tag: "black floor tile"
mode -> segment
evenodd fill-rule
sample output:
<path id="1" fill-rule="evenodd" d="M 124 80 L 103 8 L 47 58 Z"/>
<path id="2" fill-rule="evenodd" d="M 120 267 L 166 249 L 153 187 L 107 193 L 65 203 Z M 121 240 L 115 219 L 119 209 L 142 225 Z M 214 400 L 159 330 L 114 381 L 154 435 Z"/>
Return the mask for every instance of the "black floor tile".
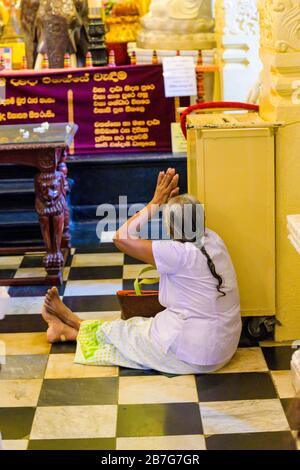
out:
<path id="1" fill-rule="evenodd" d="M 44 266 L 43 261 L 44 255 L 24 255 L 24 257 L 20 265 L 20 268 L 39 268 Z M 66 259 L 65 266 L 70 266 L 71 264 L 72 259 L 72 255 L 70 253 Z"/>
<path id="2" fill-rule="evenodd" d="M 48 354 L 40 355 L 36 354 L 34 355 L 8 355 L 5 360 L 5 363 L 1 365 L 0 370 L 0 388 L 1 386 L 1 380 L 20 380 L 39 379 L 43 379 L 48 360 Z M 1 402 L 1 394 L 0 396 L 0 404 Z"/>
<path id="3" fill-rule="evenodd" d="M 128 279 L 124 280 L 123 281 L 123 289 L 126 290 L 134 290 L 134 280 L 132 279 L 126 280 Z M 157 284 L 149 284 L 142 285 L 142 291 L 153 290 L 158 290 L 159 288 L 159 283 L 155 283 Z"/>
<path id="4" fill-rule="evenodd" d="M 156 404 L 134 405 L 119 405 L 118 410 L 117 433 L 117 437 L 133 437 L 173 435 L 194 435 L 203 433 L 199 406 L 195 403 L 180 403 L 178 404 Z"/>
<path id="5" fill-rule="evenodd" d="M 147 370 L 135 369 L 120 367 L 119 370 L 119 375 L 122 377 L 144 376 L 154 376 L 161 375 L 169 377 L 173 377 L 173 375 L 166 374 L 153 370 Z"/>
<path id="6" fill-rule="evenodd" d="M 1 279 L 9 279 L 13 278 L 17 270 L 15 269 L 1 269 L 1 257 L 0 259 L 0 285 L 1 283 Z"/>
<path id="7" fill-rule="evenodd" d="M 81 246 L 77 248 L 76 249 L 76 254 L 82 254 L 101 253 L 107 253 L 120 252 L 115 246 L 113 243 L 103 243 L 92 246 Z"/>
<path id="8" fill-rule="evenodd" d="M 112 438 L 94 438 L 92 439 L 76 439 L 54 440 L 33 440 L 29 441 L 28 450 L 87 450 L 115 450 L 116 446 L 116 440 Z"/>
<path id="9" fill-rule="evenodd" d="M 63 343 L 56 343 L 52 344 L 50 352 L 50 354 L 62 354 L 75 353 L 76 351 L 76 342 L 65 342 Z"/>
<path id="10" fill-rule="evenodd" d="M 296 450 L 296 445 L 291 433 L 287 431 L 282 432 L 251 433 L 237 434 L 230 434 L 214 435 L 206 438 L 206 442 L 207 450 Z"/>
<path id="11" fill-rule="evenodd" d="M 123 273 L 123 266 L 102 266 L 100 267 L 85 267 L 71 268 L 69 275 L 68 280 L 83 280 L 104 279 L 122 279 Z"/>
<path id="12" fill-rule="evenodd" d="M 279 346 L 277 347 L 262 347 L 262 349 L 265 359 L 270 370 L 290 370 L 290 364 L 292 355 L 296 351 L 292 347 L 288 346 Z"/>
<path id="13" fill-rule="evenodd" d="M 136 259 L 125 254 L 124 257 L 124 264 L 130 264 L 128 265 L 135 264 L 145 264 L 144 262 Z"/>
<path id="14" fill-rule="evenodd" d="M 37 286 L 31 285 L 33 286 L 11 286 L 8 291 L 10 297 L 44 297 L 51 286 L 41 285 L 35 285 Z M 65 281 L 61 286 L 57 286 L 60 295 L 62 296 L 64 293 L 66 285 Z"/>
<path id="15" fill-rule="evenodd" d="M 86 312 L 109 311 L 120 311 L 120 308 L 117 297 L 113 295 L 109 296 L 80 296 L 64 297 L 63 300 L 66 305 L 74 312 Z"/>
<path id="16" fill-rule="evenodd" d="M 6 440 L 13 439 L 28 439 L 31 429 L 35 411 L 35 408 L 27 407 L 16 407 L 12 408 L 0 408 L 0 430 L 2 435 L 2 439 Z"/>
<path id="17" fill-rule="evenodd" d="M 4 319 L 0 321 L 0 333 L 18 333 L 41 332 L 45 332 L 48 326 L 43 319 L 41 315 L 35 314 L 22 314 L 18 315 L 7 315 Z"/>
<path id="18" fill-rule="evenodd" d="M 25 255 L 20 265 L 20 268 L 36 268 L 43 267 L 43 259 L 44 255 Z"/>
<path id="19" fill-rule="evenodd" d="M 291 429 L 294 431 L 300 431 L 300 398 L 293 398 L 289 399 L 281 399 L 281 402 L 287 418 Z"/>
<path id="20" fill-rule="evenodd" d="M 38 406 L 69 406 L 92 405 L 101 405 L 116 404 L 118 397 L 118 381 L 117 377 L 109 377 L 107 378 L 68 379 L 54 379 L 44 380 L 39 399 Z"/>
<path id="21" fill-rule="evenodd" d="M 196 376 L 196 380 L 199 398 L 199 402 L 206 402 L 234 400 L 270 399 L 278 397 L 271 378 L 268 373 L 229 373 L 227 374 L 216 374 L 200 375 Z"/>

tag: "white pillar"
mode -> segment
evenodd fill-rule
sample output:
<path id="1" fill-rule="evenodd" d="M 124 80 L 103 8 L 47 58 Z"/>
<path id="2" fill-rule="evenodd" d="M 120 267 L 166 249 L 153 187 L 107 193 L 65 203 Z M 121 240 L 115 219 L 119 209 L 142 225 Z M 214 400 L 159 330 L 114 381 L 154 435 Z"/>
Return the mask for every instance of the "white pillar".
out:
<path id="1" fill-rule="evenodd" d="M 259 28 L 258 13 L 255 0 L 215 0 L 216 38 L 217 36 L 218 54 L 219 61 L 221 68 L 221 75 L 223 94 L 222 98 L 226 101 L 246 101 L 249 91 L 257 80 L 261 69 L 261 63 L 259 57 Z"/>

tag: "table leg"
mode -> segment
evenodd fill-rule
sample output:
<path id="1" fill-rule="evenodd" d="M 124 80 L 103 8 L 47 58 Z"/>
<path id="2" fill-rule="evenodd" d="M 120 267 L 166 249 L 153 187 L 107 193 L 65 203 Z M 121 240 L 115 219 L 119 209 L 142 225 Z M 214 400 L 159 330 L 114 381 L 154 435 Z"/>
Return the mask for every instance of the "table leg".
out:
<path id="1" fill-rule="evenodd" d="M 44 265 L 49 278 L 58 277 L 61 283 L 62 279 L 62 270 L 64 263 L 64 258 L 61 250 L 66 206 L 66 200 L 64 186 L 65 181 L 63 173 L 59 171 L 45 172 L 38 173 L 35 179 L 36 201 L 35 205 L 39 218 L 40 225 L 46 248 L 46 255 L 44 258 Z"/>

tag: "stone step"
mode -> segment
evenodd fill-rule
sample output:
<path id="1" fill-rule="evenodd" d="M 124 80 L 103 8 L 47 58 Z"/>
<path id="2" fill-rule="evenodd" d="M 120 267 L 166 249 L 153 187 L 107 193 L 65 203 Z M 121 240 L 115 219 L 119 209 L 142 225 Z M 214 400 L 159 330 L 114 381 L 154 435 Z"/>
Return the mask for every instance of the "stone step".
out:
<path id="1" fill-rule="evenodd" d="M 37 215 L 34 210 L 0 210 L 0 246 L 21 246 L 25 245 L 40 244 L 42 240 L 42 237 Z"/>
<path id="2" fill-rule="evenodd" d="M 34 187 L 34 183 L 33 179 L 28 178 L 24 179 L 0 179 L 0 210 L 10 210 L 33 209 L 34 207 L 35 196 Z"/>

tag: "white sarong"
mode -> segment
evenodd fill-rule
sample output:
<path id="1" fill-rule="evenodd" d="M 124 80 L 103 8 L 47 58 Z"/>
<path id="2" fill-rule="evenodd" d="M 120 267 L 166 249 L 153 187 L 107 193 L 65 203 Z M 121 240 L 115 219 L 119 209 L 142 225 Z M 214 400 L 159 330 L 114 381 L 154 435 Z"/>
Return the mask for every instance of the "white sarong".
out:
<path id="1" fill-rule="evenodd" d="M 154 341 L 150 334 L 153 318 L 134 317 L 128 320 L 119 320 L 106 322 L 99 320 L 90 320 L 82 322 L 77 340 L 77 346 L 75 358 L 75 363 L 90 365 L 110 366 L 114 365 L 128 368 L 149 370 L 153 369 L 161 372 L 178 375 L 207 373 L 212 372 L 223 366 L 212 366 L 208 367 L 188 364 L 180 360 L 170 351 L 166 353 L 159 344 Z"/>

